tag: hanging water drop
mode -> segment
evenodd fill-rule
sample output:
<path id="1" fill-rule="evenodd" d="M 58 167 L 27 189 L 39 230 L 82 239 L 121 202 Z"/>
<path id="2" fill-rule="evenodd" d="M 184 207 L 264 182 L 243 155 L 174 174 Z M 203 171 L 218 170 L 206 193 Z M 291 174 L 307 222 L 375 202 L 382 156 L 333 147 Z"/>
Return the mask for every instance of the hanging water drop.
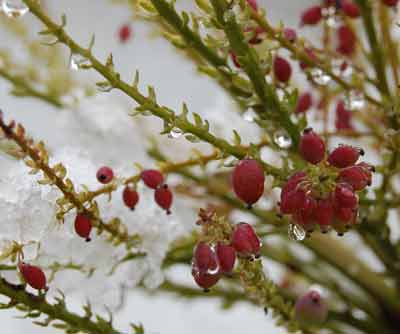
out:
<path id="1" fill-rule="evenodd" d="M 286 132 L 282 130 L 278 130 L 278 131 L 274 133 L 273 140 L 275 144 L 279 147 L 283 149 L 288 149 L 292 144 L 292 140 L 290 136 Z"/>
<path id="2" fill-rule="evenodd" d="M 23 16 L 29 11 L 29 7 L 28 6 L 24 4 L 22 0 L 3 0 L 1 4 L 2 9 L 5 14 L 10 18 L 18 18 Z"/>
<path id="3" fill-rule="evenodd" d="M 288 237 L 292 240 L 297 241 L 301 241 L 305 239 L 306 237 L 306 231 L 300 226 L 296 224 L 289 224 L 288 231 Z"/>
<path id="4" fill-rule="evenodd" d="M 255 109 L 249 108 L 242 114 L 243 119 L 248 122 L 251 123 L 253 123 L 256 119 L 257 115 L 254 110 Z"/>
<path id="5" fill-rule="evenodd" d="M 348 93 L 348 94 L 345 100 L 345 105 L 346 109 L 353 111 L 362 110 L 365 106 L 365 98 L 363 93 L 359 91 L 353 90 Z"/>
<path id="6" fill-rule="evenodd" d="M 318 68 L 315 68 L 310 71 L 313 81 L 317 84 L 322 86 L 326 86 L 331 81 L 331 77 L 325 73 L 325 72 Z"/>
<path id="7" fill-rule="evenodd" d="M 182 132 L 183 134 L 182 130 L 176 127 L 172 128 L 168 136 L 170 138 L 174 139 L 178 139 L 180 136 L 181 138 Z"/>
<path id="8" fill-rule="evenodd" d="M 90 63 L 88 59 L 78 54 L 72 54 L 71 53 L 69 66 L 71 70 L 75 71 L 79 70 L 79 69 L 90 65 Z"/>

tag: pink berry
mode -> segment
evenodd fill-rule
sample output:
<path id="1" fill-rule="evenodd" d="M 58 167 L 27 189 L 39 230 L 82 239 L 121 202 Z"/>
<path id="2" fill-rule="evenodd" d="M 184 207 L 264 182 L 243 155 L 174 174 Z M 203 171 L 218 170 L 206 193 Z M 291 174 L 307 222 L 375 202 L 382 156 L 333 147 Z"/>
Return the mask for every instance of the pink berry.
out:
<path id="1" fill-rule="evenodd" d="M 353 128 L 351 124 L 352 113 L 348 110 L 345 107 L 344 101 L 340 100 L 342 101 L 339 101 L 336 107 L 336 116 L 335 125 L 337 130 L 352 130 Z"/>
<path id="2" fill-rule="evenodd" d="M 301 20 L 301 25 L 315 25 L 319 23 L 322 18 L 322 10 L 321 6 L 313 6 L 308 8 L 302 13 Z"/>
<path id="3" fill-rule="evenodd" d="M 279 81 L 285 83 L 287 83 L 291 77 L 292 71 L 290 63 L 285 59 L 279 56 L 276 56 L 274 60 L 273 67 L 275 78 Z"/>
<path id="4" fill-rule="evenodd" d="M 232 237 L 232 245 L 235 249 L 237 253 L 238 253 L 242 256 L 258 256 L 260 251 L 261 245 L 260 241 L 254 230 L 252 226 L 246 223 L 239 223 L 235 228 Z"/>
<path id="5" fill-rule="evenodd" d="M 285 39 L 291 42 L 295 42 L 297 38 L 297 34 L 296 30 L 295 30 L 291 28 L 285 28 L 283 31 L 283 35 Z"/>
<path id="6" fill-rule="evenodd" d="M 28 284 L 33 288 L 39 290 L 46 290 L 46 283 L 47 285 L 46 277 L 42 269 L 36 266 L 22 262 L 18 264 L 19 273 L 20 272 L 25 282 Z"/>
<path id="7" fill-rule="evenodd" d="M 382 0 L 383 3 L 387 6 L 393 7 L 397 5 L 398 1 L 399 0 Z"/>
<path id="8" fill-rule="evenodd" d="M 211 274 L 206 272 L 201 272 L 193 268 L 192 271 L 192 276 L 193 276 L 196 283 L 207 292 L 208 290 L 218 282 L 221 277 L 220 273 L 215 274 Z"/>
<path id="9" fill-rule="evenodd" d="M 244 159 L 236 165 L 232 174 L 232 183 L 234 191 L 239 198 L 246 203 L 249 207 L 258 201 L 263 194 L 264 190 L 264 183 L 265 179 L 264 172 L 260 164 L 256 160 L 252 159 Z"/>
<path id="10" fill-rule="evenodd" d="M 173 200 L 173 195 L 171 191 L 168 186 L 169 185 L 164 184 L 164 185 L 156 189 L 155 192 L 154 197 L 156 202 L 161 208 L 165 210 L 168 215 L 171 214 L 170 208 L 171 208 Z"/>
<path id="11" fill-rule="evenodd" d="M 311 107 L 312 103 L 312 97 L 310 93 L 308 92 L 306 92 L 299 96 L 296 107 L 295 112 L 298 113 L 304 113 Z"/>
<path id="12" fill-rule="evenodd" d="M 255 11 L 258 11 L 258 7 L 257 0 L 247 0 L 247 4 Z"/>
<path id="13" fill-rule="evenodd" d="M 137 191 L 133 188 L 129 186 L 126 186 L 123 191 L 122 197 L 123 195 L 123 201 L 126 206 L 132 210 L 134 210 L 139 200 L 139 195 Z"/>
<path id="14" fill-rule="evenodd" d="M 75 225 L 75 230 L 78 235 L 83 238 L 88 242 L 92 239 L 89 238 L 92 227 L 92 226 L 90 218 L 84 214 L 79 213 L 76 217 L 74 227 Z"/>
<path id="15" fill-rule="evenodd" d="M 220 267 L 220 272 L 226 274 L 230 274 L 232 271 L 234 267 L 236 258 L 236 252 L 234 247 L 220 243 L 218 243 L 216 249 L 216 251 Z"/>
<path id="16" fill-rule="evenodd" d="M 311 128 L 307 128 L 304 132 L 300 140 L 299 149 L 300 153 L 305 160 L 313 164 L 316 164 L 322 161 L 325 155 L 325 144 L 322 138 L 315 133 Z"/>
<path id="17" fill-rule="evenodd" d="M 317 202 L 317 205 L 315 209 L 314 215 L 316 223 L 320 225 L 322 227 L 326 226 L 330 226 L 332 224 L 334 215 L 334 207 L 333 202 L 331 198 L 325 198 L 327 199 L 322 199 Z"/>
<path id="18" fill-rule="evenodd" d="M 97 172 L 96 176 L 98 181 L 103 184 L 106 184 L 112 181 L 114 176 L 113 170 L 109 167 L 105 166 L 102 166 Z"/>
<path id="19" fill-rule="evenodd" d="M 335 149 L 330 153 L 328 157 L 328 160 L 329 164 L 338 168 L 345 168 L 354 165 L 357 161 L 360 156 L 364 154 L 364 150 L 360 149 L 347 145 L 341 145 Z"/>
<path id="20" fill-rule="evenodd" d="M 342 54 L 345 55 L 351 55 L 355 50 L 357 37 L 351 28 L 345 25 L 342 26 L 337 29 L 338 44 L 337 51 Z"/>
<path id="21" fill-rule="evenodd" d="M 324 323 L 327 317 L 328 313 L 328 309 L 325 302 L 317 291 L 310 291 L 301 297 L 296 301 L 295 308 L 295 314 L 296 320 L 303 324 L 310 325 L 318 325 Z"/>
<path id="22" fill-rule="evenodd" d="M 201 272 L 214 271 L 218 270 L 218 260 L 216 252 L 205 242 L 199 242 L 196 247 L 193 256 L 193 266 L 197 268 Z"/>
<path id="23" fill-rule="evenodd" d="M 146 186 L 152 189 L 156 189 L 158 187 L 164 182 L 164 178 L 161 172 L 157 170 L 149 169 L 150 170 L 146 170 L 142 171 L 141 176 L 142 181 L 144 182 Z"/>
<path id="24" fill-rule="evenodd" d="M 341 8 L 345 15 L 351 18 L 356 18 L 360 16 L 360 10 L 357 4 L 350 0 L 342 0 L 341 3 Z"/>
<path id="25" fill-rule="evenodd" d="M 358 202 L 358 198 L 350 184 L 344 183 L 340 183 L 338 184 L 337 184 L 335 189 L 334 196 L 335 203 L 338 207 L 343 208 L 349 208 L 353 209 L 357 206 Z"/>
<path id="26" fill-rule="evenodd" d="M 370 170 L 362 165 L 355 165 L 341 170 L 339 174 L 338 181 L 341 182 L 348 183 L 356 191 L 364 190 L 363 189 L 371 184 L 372 175 Z"/>
<path id="27" fill-rule="evenodd" d="M 119 39 L 121 43 L 125 43 L 126 42 L 130 39 L 131 35 L 131 27 L 127 24 L 125 24 L 121 26 L 118 32 Z"/>

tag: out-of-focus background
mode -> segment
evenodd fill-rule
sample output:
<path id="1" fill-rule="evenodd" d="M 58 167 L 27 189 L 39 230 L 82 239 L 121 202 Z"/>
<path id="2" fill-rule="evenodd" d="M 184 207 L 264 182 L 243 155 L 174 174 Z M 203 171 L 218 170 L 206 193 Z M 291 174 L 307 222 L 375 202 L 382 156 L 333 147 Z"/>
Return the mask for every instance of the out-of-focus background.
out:
<path id="1" fill-rule="evenodd" d="M 179 107 L 183 99 L 187 102 L 191 110 L 198 111 L 215 108 L 221 93 L 214 83 L 204 76 L 197 74 L 192 64 L 176 52 L 174 48 L 160 38 L 151 38 L 151 28 L 142 22 L 133 22 L 133 39 L 125 45 L 120 45 L 115 34 L 122 23 L 130 21 L 131 15 L 126 6 L 112 5 L 106 0 L 50 0 L 46 2 L 54 18 L 59 18 L 62 13 L 66 13 L 68 18 L 68 30 L 74 38 L 80 42 L 87 44 L 92 33 L 96 33 L 96 42 L 94 53 L 103 60 L 109 52 L 113 53 L 117 69 L 123 73 L 130 74 L 139 68 L 141 75 L 141 81 L 155 86 L 161 102 L 173 108 Z M 219 300 L 207 299 L 192 301 L 178 299 L 174 296 L 162 295 L 149 296 L 133 291 L 127 295 L 125 308 L 115 314 L 116 323 L 120 323 L 126 328 L 129 321 L 142 322 L 147 333 L 173 334 L 222 333 L 237 334 L 251 331 L 252 334 L 279 333 L 283 331 L 275 328 L 270 317 L 265 315 L 262 309 L 243 304 L 238 304 L 228 311 L 221 310 Z M 25 125 L 31 134 L 46 141 L 57 141 L 63 134 L 59 132 L 55 133 L 50 125 L 58 118 L 57 113 L 45 104 L 29 99 L 20 99 L 9 95 L 9 84 L 0 79 L 0 107 Z M 286 26 L 298 27 L 299 14 L 304 6 L 313 2 L 309 0 L 257 0 L 267 11 L 267 15 L 275 24 L 284 19 Z M 11 311 L 0 311 L 1 332 L 13 334 L 30 333 L 55 333 L 56 329 L 36 327 L 28 320 L 13 319 L 18 314 Z M 22 47 L 13 41 L 4 31 L 0 31 L 0 46 L 10 48 L 18 52 Z M 38 30 L 39 25 L 33 17 L 27 15 L 20 19 L 30 23 L 34 31 Z M 78 310 L 79 304 L 71 298 L 68 301 L 71 309 Z M 192 0 L 179 0 L 179 6 L 190 7 Z M 117 93 L 112 93 L 111 98 L 124 98 Z M 98 77 L 94 72 L 88 76 Z"/>

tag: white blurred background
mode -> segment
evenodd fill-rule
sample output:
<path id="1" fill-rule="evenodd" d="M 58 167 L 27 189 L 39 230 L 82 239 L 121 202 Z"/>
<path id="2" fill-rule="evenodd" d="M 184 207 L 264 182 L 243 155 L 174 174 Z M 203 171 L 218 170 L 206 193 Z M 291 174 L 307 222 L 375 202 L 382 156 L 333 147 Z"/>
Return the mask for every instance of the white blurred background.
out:
<path id="1" fill-rule="evenodd" d="M 149 38 L 152 30 L 142 22 L 133 22 L 133 39 L 125 45 L 120 45 L 115 35 L 121 24 L 130 20 L 130 14 L 125 6 L 111 5 L 107 0 L 47 0 L 53 18 L 59 18 L 62 13 L 66 13 L 68 18 L 68 31 L 78 41 L 87 44 L 92 33 L 96 33 L 95 55 L 104 60 L 109 52 L 113 53 L 117 69 L 123 73 L 130 74 L 139 68 L 141 75 L 141 81 L 155 86 L 161 103 L 177 109 L 183 100 L 187 102 L 190 110 L 199 111 L 215 108 L 221 92 L 208 78 L 197 74 L 192 64 L 181 55 L 177 54 L 174 48 L 159 38 Z M 147 333 L 174 334 L 189 334 L 220 333 L 241 334 L 249 331 L 253 334 L 278 333 L 283 331 L 274 327 L 271 318 L 265 315 L 262 309 L 243 304 L 238 304 L 228 311 L 222 311 L 218 300 L 206 299 L 199 301 L 189 301 L 166 295 L 148 296 L 134 291 L 128 294 L 125 309 L 115 315 L 116 323 L 120 323 L 122 328 L 126 328 L 129 322 L 142 322 Z M 58 141 L 62 133 L 54 133 L 50 125 L 57 119 L 57 113 L 45 104 L 31 99 L 18 99 L 7 94 L 11 86 L 0 79 L 0 107 L 13 117 L 24 124 L 31 134 L 46 141 Z M 259 4 L 267 9 L 267 16 L 276 24 L 282 19 L 287 26 L 297 27 L 301 8 L 317 1 L 305 0 L 259 0 Z M 13 334 L 28 333 L 56 333 L 56 329 L 35 327 L 30 320 L 15 319 L 16 313 L 9 311 L 0 311 L 1 332 Z M 18 51 L 21 46 L 12 42 L 4 31 L 0 31 L 0 47 L 8 47 Z M 29 15 L 21 18 L 30 24 L 35 32 L 39 27 L 36 20 Z M 72 310 L 78 309 L 79 305 L 72 299 L 67 299 Z M 181 6 L 190 6 L 191 0 L 177 0 Z M 123 99 L 118 93 L 112 93 L 112 98 Z M 98 78 L 94 72 L 91 76 Z"/>

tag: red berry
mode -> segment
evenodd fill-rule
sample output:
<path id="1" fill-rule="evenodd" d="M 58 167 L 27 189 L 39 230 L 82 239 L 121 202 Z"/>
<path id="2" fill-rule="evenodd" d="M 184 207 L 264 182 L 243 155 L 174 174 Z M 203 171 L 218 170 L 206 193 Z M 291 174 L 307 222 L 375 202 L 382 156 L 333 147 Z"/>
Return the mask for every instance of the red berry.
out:
<path id="1" fill-rule="evenodd" d="M 299 149 L 300 153 L 305 160 L 313 164 L 316 164 L 323 160 L 325 153 L 325 144 L 322 138 L 315 133 L 311 128 L 307 128 L 304 132 L 300 140 Z"/>
<path id="2" fill-rule="evenodd" d="M 352 115 L 351 111 L 347 110 L 345 107 L 344 101 L 340 100 L 342 101 L 339 101 L 336 107 L 336 116 L 335 125 L 337 130 L 352 130 L 353 128 L 351 124 L 351 119 Z"/>
<path id="3" fill-rule="evenodd" d="M 284 83 L 288 82 L 291 76 L 292 72 L 291 66 L 289 62 L 285 59 L 279 56 L 276 56 L 274 60 L 273 67 L 275 78 L 279 81 Z"/>
<path id="4" fill-rule="evenodd" d="M 343 25 L 343 26 L 339 27 L 337 31 L 338 43 L 337 51 L 342 54 L 345 55 L 350 55 L 354 52 L 356 44 L 356 40 L 357 38 L 355 34 L 351 28 L 347 26 Z"/>
<path id="5" fill-rule="evenodd" d="M 207 291 L 218 282 L 221 276 L 219 273 L 215 274 L 211 274 L 206 272 L 201 272 L 193 268 L 192 271 L 192 276 L 193 276 L 196 283 L 202 288 L 206 291 Z"/>
<path id="6" fill-rule="evenodd" d="M 232 51 L 229 52 L 229 53 L 231 57 L 232 61 L 237 68 L 241 68 L 241 66 L 237 58 L 236 54 Z"/>
<path id="7" fill-rule="evenodd" d="M 89 236 L 92 228 L 92 226 L 90 218 L 84 214 L 77 214 L 77 215 L 75 219 L 75 225 L 74 223 L 76 233 L 81 237 L 85 239 L 86 239 L 87 242 L 91 240 Z"/>
<path id="8" fill-rule="evenodd" d="M 397 5 L 398 1 L 399 0 L 382 0 L 382 1 L 385 5 L 393 7 Z"/>
<path id="9" fill-rule="evenodd" d="M 364 190 L 363 189 L 371 184 L 372 175 L 370 170 L 362 165 L 357 165 L 348 167 L 340 171 L 338 181 L 341 182 L 348 183 L 356 191 Z"/>
<path id="10" fill-rule="evenodd" d="M 155 189 L 161 185 L 164 181 L 164 177 L 160 171 L 156 170 L 148 169 L 150 170 L 143 170 L 141 174 L 141 178 L 145 184 L 147 186 L 150 188 Z"/>
<path id="11" fill-rule="evenodd" d="M 321 6 L 312 6 L 307 9 L 302 13 L 301 20 L 301 25 L 315 25 L 319 23 L 322 18 L 322 10 Z"/>
<path id="12" fill-rule="evenodd" d="M 316 201 L 312 196 L 308 195 L 307 194 L 304 198 L 302 205 L 295 211 L 293 217 L 297 224 L 304 226 L 309 226 L 313 224 L 314 222 L 314 218 L 315 210 L 317 206 L 317 202 Z"/>
<path id="13" fill-rule="evenodd" d="M 334 194 L 335 204 L 340 208 L 349 208 L 353 209 L 357 206 L 358 202 L 358 198 L 350 184 L 344 183 L 340 183 L 336 185 L 336 186 Z"/>
<path id="14" fill-rule="evenodd" d="M 209 272 L 218 271 L 218 260 L 216 252 L 205 242 L 199 242 L 196 247 L 193 256 L 193 266 L 197 268 L 201 272 Z"/>
<path id="15" fill-rule="evenodd" d="M 137 191 L 133 188 L 128 186 L 126 186 L 123 191 L 122 197 L 123 195 L 123 201 L 126 206 L 132 210 L 134 210 L 139 200 L 139 195 Z"/>
<path id="16" fill-rule="evenodd" d="M 257 0 L 247 0 L 247 4 L 255 11 L 259 10 L 258 9 L 258 7 Z"/>
<path id="17" fill-rule="evenodd" d="M 239 254 L 243 256 L 258 256 L 260 251 L 261 245 L 260 241 L 254 230 L 252 226 L 246 223 L 239 223 L 235 228 L 232 237 L 232 245 Z"/>
<path id="18" fill-rule="evenodd" d="M 357 216 L 357 211 L 356 209 L 348 208 L 335 208 L 335 218 L 340 221 L 339 222 L 343 223 L 348 224 L 354 221 L 356 221 L 355 220 Z"/>
<path id="19" fill-rule="evenodd" d="M 280 211 L 284 214 L 292 214 L 296 212 L 298 212 L 304 207 L 306 200 L 306 192 L 303 190 L 305 189 L 297 188 L 285 194 L 281 194 Z"/>
<path id="20" fill-rule="evenodd" d="M 103 184 L 107 184 L 107 183 L 111 182 L 114 176 L 113 170 L 109 167 L 105 166 L 102 166 L 97 172 L 96 176 L 98 181 Z"/>
<path id="21" fill-rule="evenodd" d="M 296 301 L 295 308 L 295 314 L 296 320 L 303 324 L 310 325 L 318 325 L 324 323 L 327 317 L 328 313 L 328 309 L 325 302 L 317 291 L 310 291 L 301 297 Z"/>
<path id="22" fill-rule="evenodd" d="M 297 34 L 296 30 L 295 30 L 291 28 L 286 28 L 283 30 L 283 34 L 284 38 L 291 42 L 295 42 L 297 38 Z"/>
<path id="23" fill-rule="evenodd" d="M 36 266 L 22 262 L 18 264 L 18 268 L 22 276 L 26 283 L 30 285 L 33 288 L 39 290 L 45 290 L 47 282 L 46 281 L 46 277 L 42 269 Z"/>
<path id="24" fill-rule="evenodd" d="M 261 27 L 257 26 L 259 27 L 245 29 L 245 32 L 249 32 L 253 33 L 250 35 L 252 36 L 250 40 L 249 39 L 249 43 L 253 45 L 261 43 L 263 39 L 261 35 L 265 33 L 265 30 Z"/>
<path id="25" fill-rule="evenodd" d="M 325 198 L 327 199 L 322 199 L 317 202 L 317 206 L 316 206 L 314 214 L 316 223 L 320 225 L 321 227 L 326 226 L 330 226 L 332 223 L 334 215 L 334 207 L 333 202 L 331 198 Z"/>
<path id="26" fill-rule="evenodd" d="M 364 154 L 363 150 L 347 145 L 341 145 L 335 149 L 329 154 L 328 158 L 328 162 L 333 166 L 340 168 L 345 168 L 354 165 L 357 161 L 360 156 Z"/>
<path id="27" fill-rule="evenodd" d="M 156 189 L 155 192 L 154 197 L 156 202 L 162 209 L 166 210 L 167 214 L 171 214 L 171 213 L 170 209 L 173 201 L 173 195 L 168 186 L 169 185 L 164 184 L 164 185 Z"/>
<path id="28" fill-rule="evenodd" d="M 295 189 L 299 183 L 305 179 L 306 175 L 306 173 L 302 171 L 298 172 L 297 172 L 290 177 L 287 181 L 282 190 L 281 197 L 282 195 L 282 194 L 286 194 Z"/>
<path id="29" fill-rule="evenodd" d="M 342 0 L 341 3 L 341 8 L 345 15 L 351 18 L 356 18 L 360 16 L 360 10 L 357 4 L 349 0 Z"/>
<path id="30" fill-rule="evenodd" d="M 125 24 L 121 26 L 118 32 L 120 42 L 123 43 L 127 42 L 130 39 L 131 35 L 131 27 L 127 24 Z"/>
<path id="31" fill-rule="evenodd" d="M 305 112 L 311 107 L 312 103 L 312 97 L 310 93 L 308 92 L 306 92 L 299 96 L 297 103 L 295 112 L 298 113 L 303 113 Z"/>
<path id="32" fill-rule="evenodd" d="M 234 267 L 235 262 L 236 258 L 236 253 L 235 248 L 229 245 L 225 245 L 221 243 L 217 243 L 216 251 L 218 258 L 221 273 L 227 274 L 231 273 Z"/>
<path id="33" fill-rule="evenodd" d="M 239 198 L 246 203 L 250 208 L 252 204 L 256 203 L 263 194 L 264 190 L 264 183 L 265 179 L 264 172 L 260 164 L 256 160 L 250 159 L 244 159 L 238 163 L 234 169 L 232 176 L 232 182 L 234 191 Z"/>

